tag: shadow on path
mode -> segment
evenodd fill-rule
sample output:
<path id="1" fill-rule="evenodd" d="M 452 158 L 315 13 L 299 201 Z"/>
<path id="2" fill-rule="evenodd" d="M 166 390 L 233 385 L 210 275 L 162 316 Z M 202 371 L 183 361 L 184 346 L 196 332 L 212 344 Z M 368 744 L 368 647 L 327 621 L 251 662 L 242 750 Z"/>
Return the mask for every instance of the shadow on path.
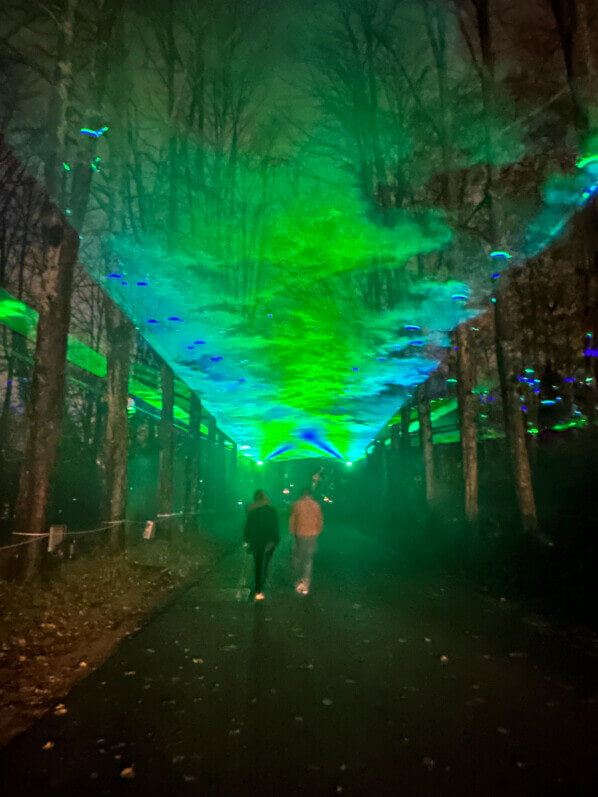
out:
<path id="1" fill-rule="evenodd" d="M 316 561 L 312 594 L 302 599 L 293 594 L 289 571 L 290 545 L 286 538 L 274 558 L 267 601 L 253 606 L 246 599 L 251 562 L 242 550 L 236 551 L 200 584 L 182 594 L 126 641 L 101 668 L 78 685 L 65 701 L 67 713 L 47 716 L 0 752 L 1 787 L 4 795 L 126 794 L 409 795 L 591 794 L 597 784 L 593 759 L 596 737 L 595 664 L 581 653 L 565 648 L 546 624 L 511 605 L 485 599 L 466 586 L 445 577 L 413 571 L 400 555 L 340 525 L 326 529 Z"/>

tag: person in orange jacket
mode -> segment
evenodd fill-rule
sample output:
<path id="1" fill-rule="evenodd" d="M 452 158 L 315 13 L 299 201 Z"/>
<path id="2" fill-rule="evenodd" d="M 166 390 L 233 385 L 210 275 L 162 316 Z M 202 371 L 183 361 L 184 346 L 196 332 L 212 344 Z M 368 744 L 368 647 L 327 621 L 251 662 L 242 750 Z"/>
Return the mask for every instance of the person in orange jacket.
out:
<path id="1" fill-rule="evenodd" d="M 289 529 L 294 538 L 292 561 L 296 580 L 295 589 L 298 594 L 305 595 L 309 594 L 314 555 L 317 549 L 317 541 L 323 527 L 323 517 L 320 505 L 313 497 L 309 488 L 304 488 L 301 497 L 293 503 L 289 521 Z"/>

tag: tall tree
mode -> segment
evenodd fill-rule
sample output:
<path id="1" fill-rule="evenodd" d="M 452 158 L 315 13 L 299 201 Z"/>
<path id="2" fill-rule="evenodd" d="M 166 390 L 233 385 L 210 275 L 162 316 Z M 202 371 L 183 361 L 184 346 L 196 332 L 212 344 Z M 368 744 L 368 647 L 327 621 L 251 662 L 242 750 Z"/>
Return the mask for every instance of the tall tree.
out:
<path id="1" fill-rule="evenodd" d="M 28 436 L 20 479 L 14 527 L 17 534 L 40 534 L 45 532 L 46 512 L 51 476 L 54 466 L 60 434 L 60 424 L 63 412 L 67 337 L 70 318 L 70 299 L 73 273 L 78 253 L 79 239 L 77 234 L 55 206 L 48 203 L 41 221 L 43 248 L 41 275 L 41 292 L 31 396 L 28 412 Z M 27 578 L 34 576 L 40 566 L 42 549 L 40 544 L 34 543 L 25 547 L 23 576 Z"/>
<path id="2" fill-rule="evenodd" d="M 172 523 L 169 517 L 173 511 L 175 438 L 174 433 L 174 374 L 169 365 L 164 362 L 160 366 L 162 397 L 162 404 L 160 422 L 160 444 L 159 467 L 158 502 L 159 515 L 165 516 L 161 530 L 166 538 L 170 539 L 172 530 Z"/>
<path id="3" fill-rule="evenodd" d="M 128 386 L 130 366 L 132 329 L 131 323 L 114 303 L 107 299 L 106 303 L 107 359 L 107 410 L 104 454 L 109 512 L 109 518 L 113 524 L 111 531 L 111 548 L 115 551 L 123 551 L 126 543 L 125 526 L 124 522 L 126 511 L 127 487 L 128 419 Z"/>
<path id="4" fill-rule="evenodd" d="M 457 329 L 455 333 L 455 342 L 457 350 L 457 389 L 464 489 L 465 514 L 468 521 L 473 524 L 477 523 L 479 513 L 478 494 L 478 473 L 477 428 L 476 424 L 477 410 L 477 402 L 472 390 L 475 386 L 471 356 L 469 335 L 466 326 L 462 324 Z"/>
<path id="5" fill-rule="evenodd" d="M 513 308 L 505 302 L 504 292 L 496 291 L 493 300 L 497 362 L 502 394 L 506 436 L 522 524 L 525 531 L 536 532 L 538 524 L 535 500 L 517 382 L 518 371 L 513 332 Z M 481 67 L 480 74 L 485 125 L 486 171 L 486 181 L 485 194 L 489 217 L 489 237 L 494 248 L 501 249 L 503 230 L 497 191 L 498 183 L 495 166 L 496 155 L 493 128 L 496 109 L 495 100 L 495 66 L 490 15 L 489 0 L 472 0 L 475 9 L 477 33 L 481 55 Z"/>
<path id="6" fill-rule="evenodd" d="M 195 393 L 191 391 L 190 401 L 189 422 L 186 465 L 185 513 L 188 517 L 188 525 L 192 528 L 197 526 L 197 514 L 199 506 L 199 488 L 201 445 L 201 428 L 202 410 L 201 401 Z"/>
<path id="7" fill-rule="evenodd" d="M 422 383 L 417 390 L 417 399 L 420 443 L 424 466 L 426 495 L 426 499 L 429 507 L 433 505 L 436 493 L 436 483 L 432 425 L 430 403 L 427 383 Z"/>

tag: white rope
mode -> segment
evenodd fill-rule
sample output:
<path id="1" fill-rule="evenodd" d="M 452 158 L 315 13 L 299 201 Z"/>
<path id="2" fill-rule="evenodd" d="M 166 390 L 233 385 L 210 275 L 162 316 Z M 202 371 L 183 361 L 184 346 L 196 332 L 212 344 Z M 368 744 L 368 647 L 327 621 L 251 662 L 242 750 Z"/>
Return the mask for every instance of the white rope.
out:
<path id="1" fill-rule="evenodd" d="M 48 537 L 50 534 L 45 534 L 40 536 L 36 534 L 36 539 L 32 539 L 17 543 L 5 546 L 0 547 L 0 553 L 6 550 L 21 546 L 30 544 L 38 541 L 43 537 Z"/>
<path id="2" fill-rule="evenodd" d="M 145 525 L 145 521 L 136 521 L 125 519 L 106 521 L 103 526 L 93 529 L 73 532 L 67 531 L 65 539 L 69 537 L 86 535 L 109 530 L 112 526 L 120 524 L 126 524 Z M 47 533 L 12 532 L 13 536 L 21 536 L 32 537 L 29 540 L 0 547 L 0 552 L 36 542 L 51 535 Z M 179 513 L 161 514 L 157 515 L 156 522 L 175 517 L 191 517 L 200 515 L 200 512 L 193 513 L 189 513 L 177 512 Z"/>
<path id="3" fill-rule="evenodd" d="M 96 533 L 108 530 L 110 527 L 109 525 L 105 525 L 94 529 L 74 532 L 67 532 L 65 536 L 67 537 L 85 535 L 89 534 Z"/>

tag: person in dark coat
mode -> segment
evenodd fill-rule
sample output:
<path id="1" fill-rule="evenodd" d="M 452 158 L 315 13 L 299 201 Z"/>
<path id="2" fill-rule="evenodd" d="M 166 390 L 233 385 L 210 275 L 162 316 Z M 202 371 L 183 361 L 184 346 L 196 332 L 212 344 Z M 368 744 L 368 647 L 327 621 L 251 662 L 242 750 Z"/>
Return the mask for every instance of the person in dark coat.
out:
<path id="1" fill-rule="evenodd" d="M 270 560 L 275 549 L 279 542 L 279 526 L 277 512 L 271 505 L 270 500 L 263 490 L 257 490 L 254 495 L 254 502 L 246 507 L 246 520 L 244 530 L 244 538 L 254 556 L 255 572 L 255 579 L 254 600 L 259 601 L 264 599 L 264 585 Z"/>

